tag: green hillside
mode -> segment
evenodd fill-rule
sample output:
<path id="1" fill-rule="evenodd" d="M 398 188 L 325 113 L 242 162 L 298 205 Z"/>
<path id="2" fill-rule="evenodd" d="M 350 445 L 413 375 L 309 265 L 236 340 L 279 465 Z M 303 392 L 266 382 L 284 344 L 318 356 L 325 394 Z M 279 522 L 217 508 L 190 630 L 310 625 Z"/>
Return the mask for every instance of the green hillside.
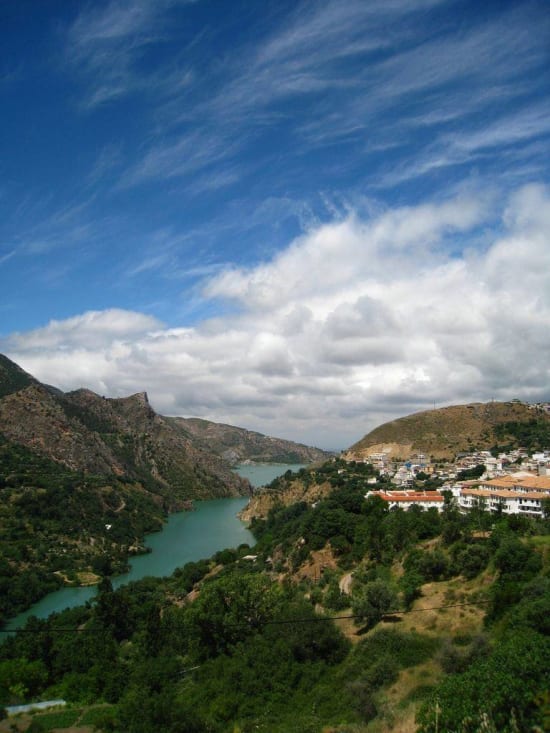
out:
<path id="1" fill-rule="evenodd" d="M 65 727 L 79 720 L 104 733 L 194 732 L 199 733 L 391 733 L 435 733 L 439 731 L 507 733 L 544 730 L 548 721 L 550 585 L 550 524 L 545 520 L 487 515 L 482 509 L 462 516 L 449 503 L 444 512 L 389 510 L 379 498 L 367 499 L 354 466 L 349 478 L 341 462 L 332 462 L 319 471 L 287 477 L 288 486 L 322 477 L 332 488 L 314 507 L 304 503 L 275 506 L 266 518 L 253 522 L 257 546 L 219 552 L 211 559 L 186 565 L 168 579 L 146 579 L 114 592 L 107 581 L 102 583 L 97 603 L 40 621 L 29 621 L 25 632 L 9 638 L 0 648 L 0 703 L 61 697 L 69 702 Z M 63 730 L 61 717 L 50 713 L 21 719 L 21 730 Z"/>
<path id="2" fill-rule="evenodd" d="M 129 555 L 141 550 L 145 533 L 158 529 L 169 512 L 184 509 L 190 500 L 232 496 L 249 493 L 249 484 L 232 471 L 221 458 L 195 446 L 177 425 L 154 412 L 144 393 L 120 399 L 106 399 L 88 390 L 65 393 L 42 384 L 5 357 L 0 357 L 0 623 L 63 584 L 86 584 L 96 582 L 101 575 L 121 572 L 126 569 Z"/>

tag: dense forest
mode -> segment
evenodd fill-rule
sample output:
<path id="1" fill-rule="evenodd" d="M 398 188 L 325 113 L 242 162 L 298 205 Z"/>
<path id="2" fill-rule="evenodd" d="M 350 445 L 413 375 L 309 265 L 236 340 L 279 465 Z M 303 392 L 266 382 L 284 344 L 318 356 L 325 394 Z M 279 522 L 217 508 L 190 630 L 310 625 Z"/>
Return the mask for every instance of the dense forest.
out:
<path id="1" fill-rule="evenodd" d="M 264 731 L 274 733 L 389 731 L 397 721 L 409 720 L 409 730 L 512 733 L 547 730 L 549 713 L 550 521 L 490 515 L 481 507 L 464 516 L 447 500 L 444 512 L 391 509 L 377 497 L 364 498 L 364 478 L 376 476 L 370 467 L 351 465 L 348 472 L 335 462 L 301 474 L 302 482 L 327 480 L 331 491 L 313 507 L 305 503 L 275 506 L 266 518 L 252 522 L 257 545 L 219 552 L 211 559 L 185 565 L 167 579 L 145 579 L 114 592 L 107 576 L 102 580 L 96 601 L 45 620 L 30 619 L 22 633 L 8 636 L 0 648 L 0 704 L 61 697 L 71 703 L 64 716 L 112 733 Z M 30 731 L 51 730 L 60 713 L 34 715 Z M 280 491 L 295 477 L 286 475 L 271 490 Z"/>

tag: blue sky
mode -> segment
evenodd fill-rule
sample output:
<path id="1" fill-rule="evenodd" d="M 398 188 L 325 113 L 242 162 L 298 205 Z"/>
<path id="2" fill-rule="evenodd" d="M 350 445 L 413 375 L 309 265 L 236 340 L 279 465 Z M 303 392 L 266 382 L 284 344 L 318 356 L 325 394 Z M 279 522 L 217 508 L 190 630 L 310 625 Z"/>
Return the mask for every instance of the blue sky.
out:
<path id="1" fill-rule="evenodd" d="M 86 386 L 110 397 L 146 389 L 155 408 L 167 414 L 196 415 L 334 448 L 345 447 L 382 420 L 437 404 L 480 399 L 549 399 L 550 257 L 548 167 L 550 131 L 550 15 L 547 2 L 468 2 L 437 0 L 246 2 L 162 0 L 60 1 L 7 0 L 0 6 L 0 81 L 2 152 L 0 163 L 0 349 L 38 377 L 66 389 Z"/>

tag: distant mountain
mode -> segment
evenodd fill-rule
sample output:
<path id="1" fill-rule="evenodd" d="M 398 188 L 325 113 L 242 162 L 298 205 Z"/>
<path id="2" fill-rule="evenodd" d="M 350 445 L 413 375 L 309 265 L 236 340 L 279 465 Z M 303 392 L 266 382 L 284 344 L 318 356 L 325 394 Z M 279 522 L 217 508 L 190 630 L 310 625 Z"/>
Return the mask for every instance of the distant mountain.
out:
<path id="1" fill-rule="evenodd" d="M 212 452 L 234 465 L 247 461 L 259 463 L 302 463 L 306 464 L 326 460 L 335 454 L 330 452 L 285 440 L 264 435 L 260 433 L 229 425 L 216 423 L 207 420 L 196 418 L 171 418 L 170 420 L 187 434 L 195 445 Z"/>
<path id="2" fill-rule="evenodd" d="M 435 459 L 452 459 L 458 453 L 475 449 L 488 450 L 495 446 L 519 447 L 529 440 L 529 429 L 550 430 L 550 414 L 523 403 L 514 401 L 465 404 L 420 412 L 381 425 L 366 435 L 345 452 L 344 457 L 348 459 L 364 459 L 369 453 L 386 452 L 392 457 L 406 459 L 417 453 L 422 453 Z"/>

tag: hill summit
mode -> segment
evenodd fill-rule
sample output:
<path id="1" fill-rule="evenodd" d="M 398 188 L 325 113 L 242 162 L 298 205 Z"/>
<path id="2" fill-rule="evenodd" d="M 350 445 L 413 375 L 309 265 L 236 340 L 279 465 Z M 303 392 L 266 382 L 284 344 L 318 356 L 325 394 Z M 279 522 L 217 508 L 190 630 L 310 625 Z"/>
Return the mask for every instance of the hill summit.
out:
<path id="1" fill-rule="evenodd" d="M 447 407 L 415 413 L 386 423 L 374 429 L 347 450 L 343 456 L 348 460 L 362 460 L 374 453 L 386 453 L 395 459 L 407 459 L 416 454 L 422 453 L 429 457 L 442 460 L 454 458 L 458 453 L 475 450 L 488 450 L 503 443 L 520 447 L 516 430 L 511 430 L 513 425 L 542 421 L 550 426 L 550 414 L 538 407 L 517 401 L 502 402 L 474 403 Z"/>

